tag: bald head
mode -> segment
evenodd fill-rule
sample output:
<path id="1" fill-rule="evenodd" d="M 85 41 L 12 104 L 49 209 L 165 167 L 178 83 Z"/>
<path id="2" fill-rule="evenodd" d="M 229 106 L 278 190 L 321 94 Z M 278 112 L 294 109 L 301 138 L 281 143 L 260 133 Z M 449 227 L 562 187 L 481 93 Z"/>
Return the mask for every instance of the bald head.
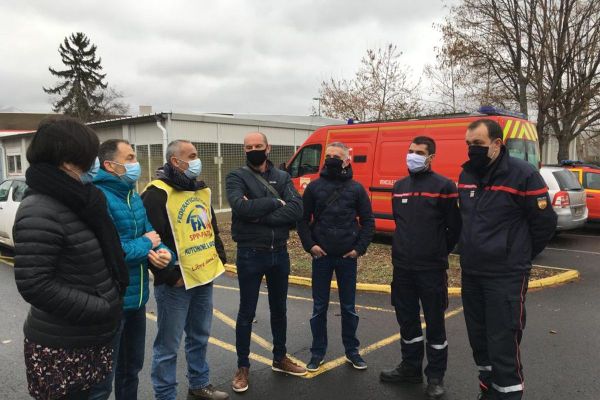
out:
<path id="1" fill-rule="evenodd" d="M 247 134 L 244 138 L 244 148 L 246 152 L 256 150 L 262 150 L 269 149 L 268 139 L 264 133 L 260 132 L 252 132 Z"/>

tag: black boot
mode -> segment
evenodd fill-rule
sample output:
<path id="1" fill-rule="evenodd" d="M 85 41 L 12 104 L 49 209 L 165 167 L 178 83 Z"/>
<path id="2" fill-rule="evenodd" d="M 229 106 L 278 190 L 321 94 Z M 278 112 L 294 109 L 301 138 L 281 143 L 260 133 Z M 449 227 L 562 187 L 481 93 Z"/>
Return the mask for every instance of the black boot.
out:
<path id="1" fill-rule="evenodd" d="M 408 366 L 402 363 L 395 368 L 390 370 L 383 370 L 380 374 L 380 380 L 384 382 L 397 383 L 423 383 L 423 378 L 422 371 L 413 367 Z"/>
<path id="2" fill-rule="evenodd" d="M 439 399 L 445 394 L 445 390 L 443 384 L 443 380 L 439 378 L 428 378 L 428 385 L 425 393 L 428 399 Z"/>

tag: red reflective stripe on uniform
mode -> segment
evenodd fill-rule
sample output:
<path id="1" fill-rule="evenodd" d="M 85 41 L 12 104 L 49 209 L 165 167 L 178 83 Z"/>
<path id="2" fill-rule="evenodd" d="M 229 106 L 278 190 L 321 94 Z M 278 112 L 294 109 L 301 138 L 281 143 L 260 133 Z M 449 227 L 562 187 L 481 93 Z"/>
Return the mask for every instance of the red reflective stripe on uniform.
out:
<path id="1" fill-rule="evenodd" d="M 399 197 L 399 198 L 416 196 L 416 197 L 420 196 L 424 197 L 437 198 L 458 198 L 458 193 L 444 194 L 440 193 L 420 192 L 416 192 L 412 193 L 404 193 L 394 194 L 393 197 Z"/>
<path id="2" fill-rule="evenodd" d="M 442 198 L 458 198 L 458 193 L 445 194 L 441 193 L 433 193 L 424 192 L 420 193 L 420 195 L 425 197 Z"/>
<path id="3" fill-rule="evenodd" d="M 478 186 L 473 184 L 458 184 L 458 188 L 461 189 L 477 189 Z"/>
<path id="4" fill-rule="evenodd" d="M 529 191 L 525 192 L 525 195 L 528 196 L 535 196 L 548 193 L 548 189 L 547 188 L 543 188 L 541 189 L 536 190 L 532 191 Z"/>
<path id="5" fill-rule="evenodd" d="M 512 194 L 524 196 L 524 192 L 519 191 L 516 189 L 510 187 L 504 186 L 489 186 L 484 188 L 486 189 L 484 190 L 498 191 L 502 191 L 507 192 Z"/>
<path id="6" fill-rule="evenodd" d="M 486 189 L 484 190 L 493 191 L 502 191 L 521 196 L 534 196 L 542 194 L 546 194 L 548 190 L 547 188 L 544 188 L 532 191 L 520 191 L 516 189 L 510 187 L 504 186 L 489 186 L 484 188 Z"/>

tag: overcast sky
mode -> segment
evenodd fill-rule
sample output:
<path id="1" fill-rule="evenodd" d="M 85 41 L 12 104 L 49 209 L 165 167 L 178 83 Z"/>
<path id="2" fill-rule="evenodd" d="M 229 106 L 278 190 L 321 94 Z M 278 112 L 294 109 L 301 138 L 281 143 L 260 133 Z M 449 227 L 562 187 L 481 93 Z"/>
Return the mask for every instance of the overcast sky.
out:
<path id="1" fill-rule="evenodd" d="M 400 62 L 411 67 L 414 79 L 419 79 L 424 64 L 434 60 L 433 49 L 441 37 L 431 24 L 442 21 L 447 12 L 441 0 L 402 1 L 398 0 L 295 0 L 135 1 L 120 0 L 86 1 L 58 0 L 48 1 L 0 1 L 0 107 L 12 106 L 32 113 L 51 110 L 49 98 L 42 90 L 42 86 L 51 86 L 56 82 L 47 67 L 63 68 L 57 48 L 65 36 L 77 31 L 84 32 L 98 48 L 108 83 L 123 92 L 132 112 L 137 113 L 138 105 L 153 105 L 154 111 L 289 114 L 310 115 L 321 81 L 332 77 L 352 77 L 367 49 L 394 43 L 404 52 Z"/>

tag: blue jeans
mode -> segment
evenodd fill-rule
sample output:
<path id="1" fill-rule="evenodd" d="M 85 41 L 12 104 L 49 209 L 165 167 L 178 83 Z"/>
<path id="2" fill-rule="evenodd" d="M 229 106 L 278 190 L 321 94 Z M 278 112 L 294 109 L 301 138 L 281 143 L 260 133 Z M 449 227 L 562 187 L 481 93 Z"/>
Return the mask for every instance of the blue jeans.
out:
<path id="1" fill-rule="evenodd" d="M 290 270 L 290 264 L 287 249 L 283 249 L 275 252 L 250 248 L 238 248 L 237 255 L 237 268 L 240 291 L 240 303 L 236 326 L 236 345 L 238 360 L 238 367 L 250 367 L 249 358 L 252 326 L 255 315 L 261 283 L 264 275 L 266 277 L 270 310 L 270 320 L 274 346 L 273 351 L 275 361 L 281 361 L 286 355 L 287 308 L 286 304 L 288 288 L 288 278 Z"/>
<path id="2" fill-rule="evenodd" d="M 313 313 L 310 323 L 313 337 L 311 352 L 313 356 L 321 358 L 325 356 L 328 342 L 327 335 L 327 312 L 329 304 L 330 290 L 333 272 L 335 271 L 338 287 L 338 292 L 341 305 L 342 337 L 346 355 L 351 356 L 358 354 L 359 341 L 356 336 L 359 320 L 355 307 L 357 271 L 357 259 L 329 256 L 324 256 L 313 260 L 312 267 L 312 281 Z"/>
<path id="3" fill-rule="evenodd" d="M 183 333 L 185 330 L 185 351 L 188 369 L 187 376 L 190 390 L 199 389 L 205 387 L 209 384 L 209 368 L 206 358 L 207 346 L 210 335 L 213 311 L 213 285 L 212 283 L 187 290 L 183 287 L 172 287 L 165 284 L 157 285 L 154 289 L 157 306 L 157 317 L 158 331 L 153 347 L 153 354 L 151 378 L 156 400 L 175 400 L 177 396 L 177 381 L 176 377 L 177 363 L 177 355 Z"/>
<path id="4" fill-rule="evenodd" d="M 112 372 L 103 380 L 92 387 L 89 394 L 89 400 L 104 400 L 108 399 L 112 390 L 114 380 L 115 396 L 116 400 L 136 400 L 139 381 L 138 374 L 143 368 L 145 348 L 146 320 L 146 310 L 144 306 L 137 310 L 125 310 L 122 318 L 120 327 L 113 341 L 113 355 L 114 363 Z"/>

